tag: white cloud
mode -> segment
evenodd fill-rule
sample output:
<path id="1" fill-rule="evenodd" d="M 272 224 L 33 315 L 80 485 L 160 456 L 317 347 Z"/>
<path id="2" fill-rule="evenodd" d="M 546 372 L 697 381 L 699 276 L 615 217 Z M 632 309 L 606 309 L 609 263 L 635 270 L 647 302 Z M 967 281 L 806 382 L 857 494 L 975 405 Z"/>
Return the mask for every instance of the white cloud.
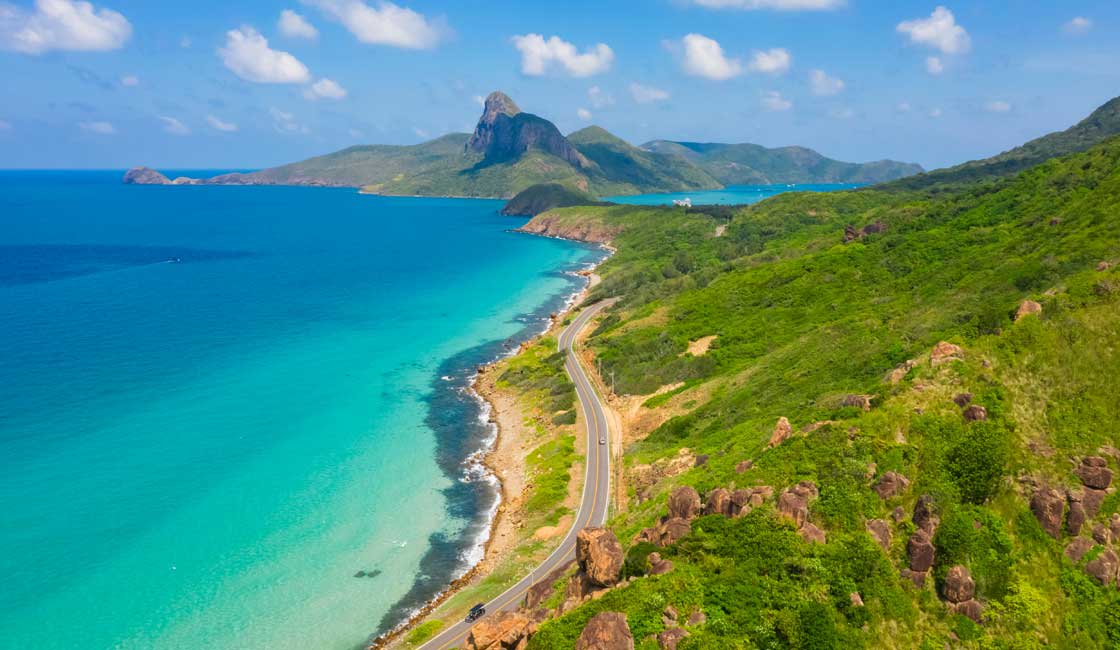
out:
<path id="1" fill-rule="evenodd" d="M 346 89 L 336 82 L 328 78 L 322 78 L 304 91 L 305 98 L 312 100 L 316 100 L 321 98 L 337 100 L 344 99 L 347 95 Z"/>
<path id="2" fill-rule="evenodd" d="M 763 96 L 762 103 L 763 107 L 767 110 L 777 112 L 786 111 L 792 108 L 792 101 L 788 100 L 782 96 L 780 92 L 776 91 L 769 91 Z"/>
<path id="3" fill-rule="evenodd" d="M 925 61 L 925 65 L 928 73 L 935 76 L 940 75 L 944 72 L 944 65 L 941 59 L 935 56 L 928 56 Z"/>
<path id="4" fill-rule="evenodd" d="M 586 77 L 604 72 L 609 69 L 614 59 L 614 53 L 608 45 L 599 43 L 582 53 L 572 44 L 554 35 L 547 40 L 540 34 L 531 33 L 512 37 L 512 41 L 521 54 L 521 69 L 523 74 L 531 76 L 541 76 L 558 67 L 572 77 Z"/>
<path id="5" fill-rule="evenodd" d="M 588 89 L 588 98 L 594 108 L 601 108 L 615 104 L 614 96 L 604 91 L 598 86 L 593 86 Z"/>
<path id="6" fill-rule="evenodd" d="M 896 110 L 899 112 L 908 112 L 912 110 L 911 103 L 903 101 L 896 106 Z"/>
<path id="7" fill-rule="evenodd" d="M 685 36 L 681 42 L 684 49 L 684 57 L 683 66 L 686 73 L 714 80 L 724 80 L 737 76 L 742 73 L 742 64 L 738 59 L 725 57 L 720 44 L 714 40 L 699 34 L 692 33 Z"/>
<path id="8" fill-rule="evenodd" d="M 987 102 L 984 106 L 984 109 L 989 112 L 996 113 L 1006 113 L 1011 111 L 1013 107 L 1009 102 L 1002 100 L 995 100 Z"/>
<path id="9" fill-rule="evenodd" d="M 898 32 L 908 34 L 911 42 L 923 45 L 937 49 L 946 54 L 956 54 L 968 52 L 971 45 L 970 38 L 966 30 L 955 22 L 955 18 L 951 11 L 943 6 L 938 6 L 932 13 L 929 18 L 904 21 L 898 24 L 896 28 Z"/>
<path id="10" fill-rule="evenodd" d="M 192 39 L 188 36 L 185 35 L 180 38 L 179 44 L 182 49 L 190 49 L 192 46 Z"/>
<path id="11" fill-rule="evenodd" d="M 1074 35 L 1078 35 L 1086 33 L 1093 27 L 1093 21 L 1083 16 L 1077 16 L 1064 24 L 1063 31 L 1068 34 Z"/>
<path id="12" fill-rule="evenodd" d="M 79 127 L 84 131 L 100 135 L 111 135 L 116 133 L 116 129 L 111 123 L 104 121 L 93 121 L 91 122 L 83 122 L 79 123 Z"/>
<path id="13" fill-rule="evenodd" d="M 163 130 L 167 133 L 174 135 L 178 135 L 182 136 L 190 134 L 190 129 L 177 118 L 165 116 L 160 116 L 159 118 L 163 123 Z"/>
<path id="14" fill-rule="evenodd" d="M 239 128 L 237 124 L 224 121 L 213 115 L 207 115 L 206 120 L 209 125 L 216 130 L 223 132 L 236 132 Z"/>
<path id="15" fill-rule="evenodd" d="M 140 81 L 138 77 L 134 75 L 128 75 L 120 77 L 120 85 L 127 87 L 134 87 L 139 85 Z"/>
<path id="16" fill-rule="evenodd" d="M 299 38 L 311 40 L 317 39 L 319 35 L 318 30 L 303 16 L 290 9 L 284 9 L 281 13 L 278 23 L 279 31 L 285 36 L 292 38 Z"/>
<path id="17" fill-rule="evenodd" d="M 755 51 L 748 66 L 749 70 L 762 73 L 778 75 L 783 74 L 789 70 L 792 58 L 790 54 L 787 50 L 780 48 L 773 48 L 766 51 Z"/>
<path id="18" fill-rule="evenodd" d="M 485 106 L 485 97 L 481 95 L 473 95 L 472 100 L 480 106 Z"/>
<path id="19" fill-rule="evenodd" d="M 935 119 L 940 118 L 943 114 L 942 108 L 932 108 L 928 113 L 929 117 Z"/>
<path id="20" fill-rule="evenodd" d="M 813 69 L 809 74 L 811 89 L 814 94 L 820 96 L 830 96 L 838 94 L 845 89 L 845 81 L 828 76 L 823 70 L 817 69 Z"/>
<path id="21" fill-rule="evenodd" d="M 307 134 L 311 132 L 306 126 L 299 123 L 293 114 L 285 112 L 275 107 L 270 107 L 269 112 L 273 120 L 273 126 L 278 132 L 286 134 Z"/>
<path id="22" fill-rule="evenodd" d="M 252 27 L 246 26 L 227 32 L 226 46 L 218 49 L 218 53 L 226 67 L 245 80 L 258 83 L 304 83 L 310 80 L 310 73 L 307 67 L 290 53 L 271 49 L 266 39 Z"/>
<path id="23" fill-rule="evenodd" d="M 806 11 L 829 10 L 844 6 L 845 0 L 692 0 L 694 4 L 704 7 L 718 9 L 760 10 L 765 9 L 783 11 Z"/>
<path id="24" fill-rule="evenodd" d="M 577 116 L 582 120 L 586 121 L 590 121 L 593 117 L 591 112 L 585 108 L 581 107 L 577 109 Z"/>
<path id="25" fill-rule="evenodd" d="M 643 104 L 657 102 L 666 100 L 670 98 L 670 93 L 664 90 L 650 86 L 646 86 L 635 82 L 630 84 L 629 88 L 631 95 L 636 103 Z"/>
<path id="26" fill-rule="evenodd" d="M 439 23 L 431 21 L 421 14 L 387 1 L 379 2 L 376 9 L 361 0 L 304 0 L 308 3 L 319 8 L 330 17 L 340 22 L 362 43 L 386 45 L 408 49 L 430 49 L 439 44 L 447 30 Z"/>
<path id="27" fill-rule="evenodd" d="M 40 54 L 51 50 L 102 51 L 120 49 L 132 34 L 132 26 L 122 14 L 109 9 L 97 9 L 89 2 L 77 0 L 36 0 L 34 11 L 28 11 L 10 4 L 0 4 L 0 48 L 30 54 Z"/>
<path id="28" fill-rule="evenodd" d="M 412 130 L 415 135 L 423 139 L 429 138 L 429 133 L 425 130 L 419 127 L 414 126 Z"/>

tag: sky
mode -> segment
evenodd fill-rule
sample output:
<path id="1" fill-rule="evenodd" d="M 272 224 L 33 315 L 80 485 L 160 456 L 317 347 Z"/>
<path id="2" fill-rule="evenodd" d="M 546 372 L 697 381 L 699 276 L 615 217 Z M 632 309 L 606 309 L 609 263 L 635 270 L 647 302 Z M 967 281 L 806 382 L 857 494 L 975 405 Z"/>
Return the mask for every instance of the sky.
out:
<path id="1" fill-rule="evenodd" d="M 998 153 L 1039 135 L 1068 127 L 1120 92 L 1120 4 L 1113 0 L 947 0 L 943 3 L 908 0 L 684 0 L 586 1 L 286 0 L 159 2 L 151 0 L 0 0 L 0 168 L 122 168 L 142 164 L 165 169 L 250 169 L 290 162 L 356 144 L 415 144 L 445 133 L 472 131 L 486 93 L 502 89 L 524 109 L 552 120 L 566 133 L 595 123 L 636 144 L 656 139 L 808 146 L 834 158 L 861 162 L 889 158 L 936 168 Z"/>

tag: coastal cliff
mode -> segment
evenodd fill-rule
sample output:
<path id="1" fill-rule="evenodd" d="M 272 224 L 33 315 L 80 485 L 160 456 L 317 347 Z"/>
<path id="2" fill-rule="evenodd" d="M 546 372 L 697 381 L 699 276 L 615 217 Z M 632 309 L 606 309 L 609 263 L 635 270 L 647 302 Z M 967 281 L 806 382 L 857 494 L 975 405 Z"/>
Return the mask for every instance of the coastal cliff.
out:
<path id="1" fill-rule="evenodd" d="M 523 232 L 545 236 L 592 243 L 609 244 L 622 230 L 621 224 L 609 224 L 601 211 L 580 207 L 554 209 L 540 214 L 533 218 L 518 230 Z"/>

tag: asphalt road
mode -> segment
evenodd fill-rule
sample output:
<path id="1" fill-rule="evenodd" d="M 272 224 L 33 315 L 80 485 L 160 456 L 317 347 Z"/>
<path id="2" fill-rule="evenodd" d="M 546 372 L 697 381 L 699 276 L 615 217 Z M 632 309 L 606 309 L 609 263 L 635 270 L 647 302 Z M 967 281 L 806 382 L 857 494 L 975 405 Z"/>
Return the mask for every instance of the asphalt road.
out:
<path id="1" fill-rule="evenodd" d="M 579 334 L 592 318 L 609 303 L 601 302 L 584 309 L 576 319 L 563 330 L 559 339 L 559 350 L 566 352 L 566 371 L 574 383 L 582 412 L 587 441 L 586 470 L 581 502 L 573 526 L 553 553 L 521 580 L 485 605 L 487 616 L 492 616 L 495 612 L 519 609 L 531 586 L 555 569 L 574 559 L 577 531 L 589 526 L 601 526 L 607 518 L 610 489 L 610 434 L 604 408 L 574 350 L 574 344 Z M 465 645 L 467 635 L 473 623 L 459 621 L 422 646 L 420 650 L 445 650 Z"/>

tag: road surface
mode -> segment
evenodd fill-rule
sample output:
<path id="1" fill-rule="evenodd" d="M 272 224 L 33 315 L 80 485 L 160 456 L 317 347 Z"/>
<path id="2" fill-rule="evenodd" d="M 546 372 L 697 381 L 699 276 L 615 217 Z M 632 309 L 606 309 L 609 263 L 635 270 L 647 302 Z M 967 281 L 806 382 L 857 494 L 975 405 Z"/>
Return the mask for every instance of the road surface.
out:
<path id="1" fill-rule="evenodd" d="M 557 549 L 530 573 L 514 585 L 485 605 L 488 617 L 499 611 L 515 610 L 520 607 L 529 588 L 552 571 L 574 559 L 577 531 L 589 526 L 601 526 L 607 519 L 610 490 L 610 434 L 604 407 L 594 389 L 575 352 L 575 342 L 579 334 L 589 321 L 610 303 L 601 302 L 584 309 L 560 335 L 558 348 L 566 353 L 565 369 L 575 386 L 583 417 L 587 444 L 585 479 L 581 501 L 574 524 Z M 473 623 L 458 621 L 422 646 L 419 650 L 443 650 L 465 646 L 466 638 Z"/>

